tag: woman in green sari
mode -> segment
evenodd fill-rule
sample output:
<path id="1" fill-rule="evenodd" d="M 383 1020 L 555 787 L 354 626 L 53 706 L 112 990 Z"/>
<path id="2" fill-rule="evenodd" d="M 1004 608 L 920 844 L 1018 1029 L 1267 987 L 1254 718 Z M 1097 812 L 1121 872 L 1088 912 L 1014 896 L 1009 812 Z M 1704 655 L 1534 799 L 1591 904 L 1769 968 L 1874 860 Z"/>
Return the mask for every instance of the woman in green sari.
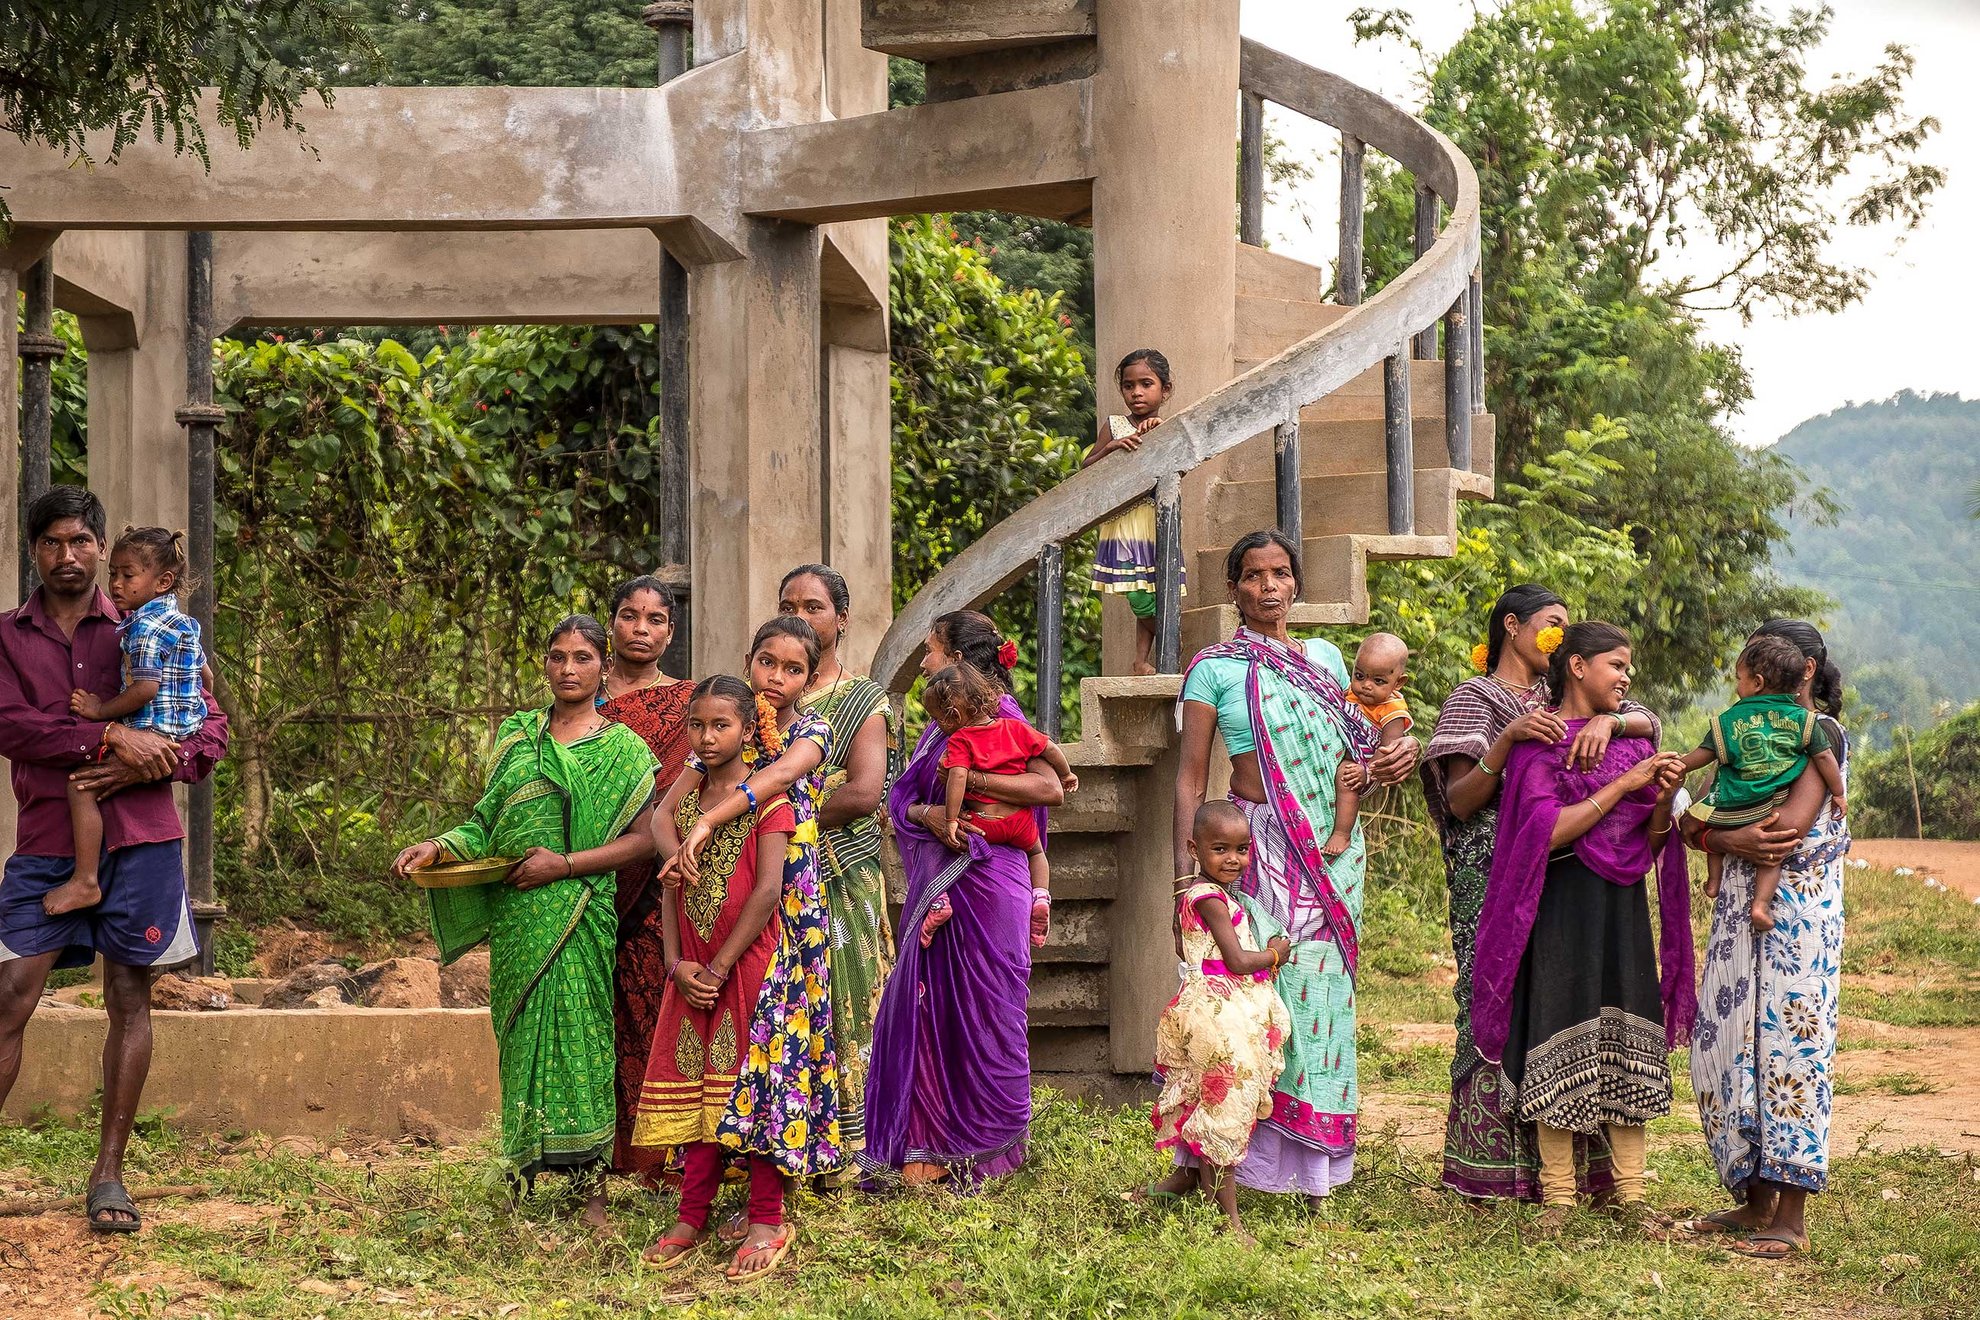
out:
<path id="1" fill-rule="evenodd" d="M 484 794 L 466 823 L 402 851 L 392 868 L 400 877 L 440 861 L 516 857 L 504 879 L 474 887 L 428 889 L 432 929 L 444 964 L 485 940 L 489 945 L 491 1010 L 499 1049 L 503 1156 L 517 1178 L 527 1184 L 543 1169 L 563 1169 L 586 1195 L 585 1220 L 604 1225 L 603 1161 L 609 1157 L 615 1131 L 613 970 L 616 946 L 615 870 L 652 856 L 652 837 L 644 822 L 653 788 L 656 761 L 643 739 L 595 710 L 606 650 L 606 636 L 597 621 L 579 614 L 560 622 L 549 638 L 544 671 L 554 699 L 547 708 L 514 713 L 501 725 Z"/>
<path id="2" fill-rule="evenodd" d="M 805 564 L 785 575 L 780 587 L 780 611 L 806 620 L 820 639 L 820 658 L 801 705 L 830 723 L 832 753 L 822 768 L 826 786 L 821 800 L 819 854 L 829 919 L 833 1019 L 839 1065 L 841 1148 L 852 1154 L 864 1149 L 864 1086 L 881 992 L 895 959 L 881 861 L 880 809 L 888 786 L 900 769 L 900 741 L 886 691 L 872 680 L 848 673 L 839 654 L 851 605 L 844 576 L 824 564 Z"/>

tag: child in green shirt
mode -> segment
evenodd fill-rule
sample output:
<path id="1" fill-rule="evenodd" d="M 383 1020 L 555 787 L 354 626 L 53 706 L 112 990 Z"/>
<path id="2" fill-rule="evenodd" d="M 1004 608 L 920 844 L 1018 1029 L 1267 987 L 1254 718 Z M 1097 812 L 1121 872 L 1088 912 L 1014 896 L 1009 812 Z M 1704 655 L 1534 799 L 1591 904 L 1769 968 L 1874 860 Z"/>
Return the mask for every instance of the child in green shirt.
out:
<path id="1" fill-rule="evenodd" d="M 1839 762 L 1814 713 L 1801 705 L 1797 695 L 1806 663 L 1800 648 L 1783 638 L 1762 635 L 1749 642 L 1736 660 L 1737 701 L 1715 718 L 1702 745 L 1683 759 L 1687 774 L 1715 762 L 1719 767 L 1711 789 L 1688 813 L 1709 828 L 1734 828 L 1762 820 L 1778 811 L 1796 780 L 1811 768 L 1823 778 L 1839 815 L 1846 811 L 1846 797 Z M 1771 909 L 1782 869 L 1779 864 L 1756 866 L 1751 921 L 1756 932 L 1773 929 Z M 1708 851 L 1707 896 L 1716 897 L 1721 886 L 1724 857 Z"/>

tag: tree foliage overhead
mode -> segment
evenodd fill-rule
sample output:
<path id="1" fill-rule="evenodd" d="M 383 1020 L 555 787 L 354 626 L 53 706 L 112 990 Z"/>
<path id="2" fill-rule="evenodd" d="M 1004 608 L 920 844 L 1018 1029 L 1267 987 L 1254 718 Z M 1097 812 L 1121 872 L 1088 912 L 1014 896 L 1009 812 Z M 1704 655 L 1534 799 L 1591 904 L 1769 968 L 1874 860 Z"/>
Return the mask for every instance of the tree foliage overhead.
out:
<path id="1" fill-rule="evenodd" d="M 1697 315 L 1710 306 L 1789 312 L 1839 309 L 1864 295 L 1868 274 L 1835 263 L 1830 242 L 1844 224 L 1916 224 L 1944 172 L 1915 158 L 1936 124 L 1904 112 L 1910 56 L 1894 46 L 1869 76 L 1818 86 L 1807 63 L 1828 22 L 1826 9 L 1775 19 L 1755 0 L 1714 0 L 1679 6 L 1656 0 L 1513 0 L 1483 14 L 1428 71 L 1424 114 L 1473 160 L 1481 186 L 1488 407 L 1496 416 L 1499 472 L 1514 479 L 1567 435 L 1609 418 L 1630 436 L 1609 451 L 1618 464 L 1578 512 L 1592 526 L 1626 531 L 1640 563 L 1633 575 L 1592 588 L 1586 608 L 1635 630 L 1640 682 L 1652 698 L 1669 702 L 1713 685 L 1730 649 L 1760 617 L 1821 612 L 1822 596 L 1784 583 L 1771 564 L 1794 522 L 1830 517 L 1834 506 L 1778 455 L 1741 449 L 1727 426 L 1752 389 L 1736 349 L 1710 341 Z M 1412 204 L 1408 179 L 1390 173 L 1373 189 L 1368 245 L 1377 282 L 1407 264 Z M 1403 28 L 1394 14 L 1358 13 L 1362 35 L 1394 35 Z"/>
<path id="2" fill-rule="evenodd" d="M 298 54 L 332 70 L 340 84 L 471 86 L 487 85 L 612 87 L 652 85 L 656 77 L 656 37 L 643 23 L 640 3 L 587 3 L 577 0 L 352 0 L 345 6 L 376 52 L 326 43 L 298 50 Z"/>
<path id="3" fill-rule="evenodd" d="M 328 103 L 331 78 L 321 69 L 288 57 L 297 46 L 336 47 L 363 54 L 370 48 L 345 6 L 335 0 L 15 0 L 8 4 L 0 38 L 0 126 L 26 144 L 47 146 L 85 164 L 112 162 L 143 133 L 207 162 L 206 114 L 245 148 L 266 121 L 297 129 L 297 110 L 311 94 Z M 202 92 L 215 89 L 210 109 Z"/>

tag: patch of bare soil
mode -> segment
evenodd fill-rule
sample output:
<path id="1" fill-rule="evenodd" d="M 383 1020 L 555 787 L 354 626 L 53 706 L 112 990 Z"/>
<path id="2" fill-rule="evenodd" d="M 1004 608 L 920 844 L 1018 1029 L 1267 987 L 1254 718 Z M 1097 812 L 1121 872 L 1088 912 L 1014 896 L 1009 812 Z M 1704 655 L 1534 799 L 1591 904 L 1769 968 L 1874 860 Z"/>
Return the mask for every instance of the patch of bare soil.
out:
<path id="1" fill-rule="evenodd" d="M 215 1199 L 141 1202 L 146 1228 L 140 1235 L 99 1236 L 91 1232 L 80 1209 L 59 1209 L 39 1215 L 0 1218 L 0 1315 L 46 1317 L 50 1320 L 92 1320 L 103 1313 L 103 1291 L 148 1296 L 155 1314 L 192 1317 L 208 1313 L 201 1303 L 216 1287 L 151 1258 L 142 1239 L 160 1225 L 185 1224 L 200 1228 L 242 1230 L 280 1214 L 276 1208 Z"/>
<path id="2" fill-rule="evenodd" d="M 372 961 L 381 956 L 405 956 L 437 959 L 437 949 L 424 933 L 386 946 L 334 936 L 320 930 L 308 929 L 284 921 L 273 925 L 249 928 L 247 932 L 256 950 L 254 968 L 258 976 L 279 979 L 299 967 L 326 959 Z"/>
<path id="3" fill-rule="evenodd" d="M 1934 876 L 1951 889 L 1971 899 L 1980 898 L 1980 842 L 1901 839 L 1853 839 L 1850 856 L 1881 868 L 1907 867 Z"/>
<path id="4" fill-rule="evenodd" d="M 1980 1154 L 1980 1028 L 1907 1028 L 1850 1017 L 1842 1022 L 1843 1049 L 1838 1056 L 1837 1070 L 1849 1093 L 1836 1096 L 1830 1146 L 1835 1156 L 1843 1159 L 1863 1145 L 1890 1150 L 1913 1147 Z M 1360 1127 L 1374 1134 L 1393 1126 L 1396 1140 L 1418 1151 L 1441 1149 L 1446 1103 L 1442 1097 L 1362 1089 Z M 1384 1028 L 1392 1049 L 1406 1049 L 1419 1044 L 1451 1044 L 1454 1034 L 1448 1023 L 1414 1023 Z"/>

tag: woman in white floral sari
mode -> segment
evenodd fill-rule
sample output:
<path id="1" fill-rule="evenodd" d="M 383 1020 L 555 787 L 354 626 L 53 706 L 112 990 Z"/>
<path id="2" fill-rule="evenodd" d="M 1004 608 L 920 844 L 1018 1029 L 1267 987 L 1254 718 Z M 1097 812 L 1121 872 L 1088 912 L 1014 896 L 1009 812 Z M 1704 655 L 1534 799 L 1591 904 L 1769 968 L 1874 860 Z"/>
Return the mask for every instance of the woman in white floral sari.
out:
<path id="1" fill-rule="evenodd" d="M 1793 794 L 1776 819 L 1739 830 L 1700 830 L 1686 824 L 1692 846 L 1727 854 L 1723 885 L 1715 902 L 1699 991 L 1691 1070 L 1707 1146 L 1736 1207 L 1689 1221 L 1684 1227 L 1697 1234 L 1733 1234 L 1732 1250 L 1769 1260 L 1807 1250 L 1806 1199 L 1826 1189 L 1844 923 L 1843 862 L 1851 843 L 1846 825 L 1818 784 Z M 1800 701 L 1817 712 L 1847 771 L 1847 745 L 1838 722 L 1842 681 L 1818 630 L 1800 621 L 1773 620 L 1755 632 L 1793 641 L 1808 659 Z M 1749 917 L 1756 862 L 1780 862 L 1784 868 L 1773 908 L 1774 929 L 1756 935 Z"/>

